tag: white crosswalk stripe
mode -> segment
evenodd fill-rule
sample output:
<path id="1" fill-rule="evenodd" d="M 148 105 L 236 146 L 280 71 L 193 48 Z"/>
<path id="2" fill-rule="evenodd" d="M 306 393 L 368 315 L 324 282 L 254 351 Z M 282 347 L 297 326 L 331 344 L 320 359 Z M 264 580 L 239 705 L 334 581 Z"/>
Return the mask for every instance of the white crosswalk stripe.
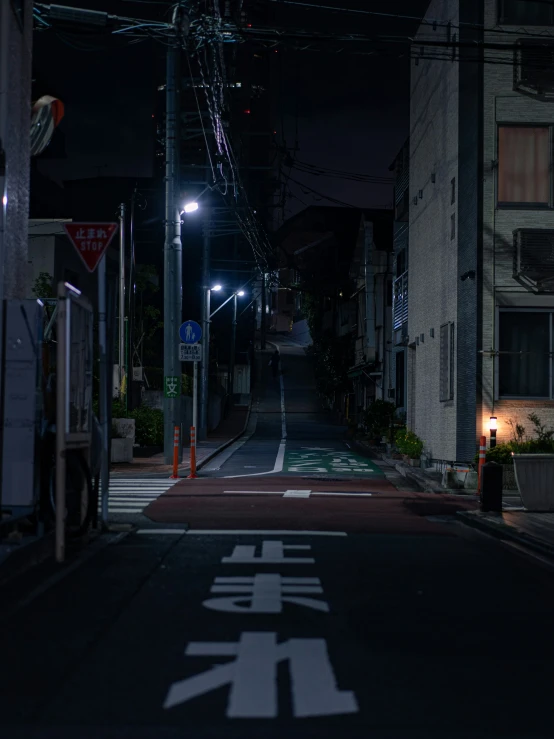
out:
<path id="1" fill-rule="evenodd" d="M 109 514 L 116 513 L 139 514 L 152 502 L 174 485 L 179 480 L 165 479 L 161 480 L 144 478 L 112 478 L 110 481 L 108 506 Z M 98 505 L 101 510 L 101 494 Z"/>

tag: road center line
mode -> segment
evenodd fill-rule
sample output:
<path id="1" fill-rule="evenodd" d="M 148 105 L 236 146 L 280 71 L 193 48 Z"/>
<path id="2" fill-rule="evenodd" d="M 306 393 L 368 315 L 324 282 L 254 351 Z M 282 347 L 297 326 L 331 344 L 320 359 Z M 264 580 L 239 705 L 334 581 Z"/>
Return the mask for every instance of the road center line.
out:
<path id="1" fill-rule="evenodd" d="M 287 536 L 324 536 L 345 537 L 348 535 L 346 532 L 330 531 L 284 530 L 203 530 L 189 530 L 185 534 L 190 535 L 262 535 L 266 536 L 270 535 Z"/>

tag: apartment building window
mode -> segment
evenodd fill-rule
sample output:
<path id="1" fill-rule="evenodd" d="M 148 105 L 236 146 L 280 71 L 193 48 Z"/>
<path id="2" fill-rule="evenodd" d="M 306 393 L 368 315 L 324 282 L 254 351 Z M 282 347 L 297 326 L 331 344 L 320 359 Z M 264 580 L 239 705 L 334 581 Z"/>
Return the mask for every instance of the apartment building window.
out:
<path id="1" fill-rule="evenodd" d="M 456 178 L 452 178 L 451 183 L 451 204 L 455 204 L 456 200 Z"/>
<path id="2" fill-rule="evenodd" d="M 505 25 L 552 25 L 554 17 L 554 7 L 551 3 L 544 0 L 499 0 L 499 23 Z"/>
<path id="3" fill-rule="evenodd" d="M 401 249 L 396 255 L 396 276 L 398 277 L 402 275 L 406 271 L 407 267 L 407 260 L 406 249 Z"/>
<path id="4" fill-rule="evenodd" d="M 501 310 L 499 316 L 498 349 L 499 353 L 498 364 L 498 393 L 499 397 L 524 398 L 552 398 L 552 384 L 551 380 L 552 364 L 552 332 L 554 311 L 532 311 L 528 310 L 510 311 Z"/>
<path id="5" fill-rule="evenodd" d="M 549 207 L 551 203 L 551 134 L 549 126 L 500 126 L 498 132 L 498 206 L 525 207 Z"/>
<path id="6" fill-rule="evenodd" d="M 451 214 L 451 225 L 450 234 L 451 240 L 455 239 L 456 233 L 456 223 L 455 214 Z"/>
<path id="7" fill-rule="evenodd" d="M 442 402 L 454 399 L 454 324 L 450 322 L 443 324 L 440 328 L 440 400 Z"/>

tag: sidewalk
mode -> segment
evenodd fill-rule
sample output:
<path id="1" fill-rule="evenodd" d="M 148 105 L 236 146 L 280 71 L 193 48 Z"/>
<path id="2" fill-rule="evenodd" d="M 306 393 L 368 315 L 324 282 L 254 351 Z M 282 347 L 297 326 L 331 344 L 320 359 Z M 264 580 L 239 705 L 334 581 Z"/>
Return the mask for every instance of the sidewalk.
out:
<path id="1" fill-rule="evenodd" d="M 249 407 L 235 407 L 226 419 L 222 420 L 217 429 L 210 433 L 207 440 L 197 443 L 196 457 L 197 469 L 200 469 L 218 453 L 228 446 L 239 436 L 243 433 L 249 417 Z M 112 464 L 110 470 L 110 476 L 139 476 L 157 474 L 169 476 L 172 472 L 172 465 L 165 464 L 163 452 L 147 458 L 135 458 L 131 463 L 119 464 Z M 190 469 L 189 440 L 183 450 L 183 461 L 179 468 L 179 477 L 186 477 Z"/>
<path id="2" fill-rule="evenodd" d="M 497 537 L 554 557 L 554 512 L 535 513 L 517 509 L 504 501 L 502 513 L 475 511 L 461 511 L 457 514 L 464 523 Z"/>

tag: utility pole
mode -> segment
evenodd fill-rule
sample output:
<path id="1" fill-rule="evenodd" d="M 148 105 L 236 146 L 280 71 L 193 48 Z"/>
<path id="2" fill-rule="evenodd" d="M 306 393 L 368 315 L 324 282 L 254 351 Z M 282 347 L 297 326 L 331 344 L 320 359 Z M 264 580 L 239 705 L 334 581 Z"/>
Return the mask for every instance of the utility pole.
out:
<path id="1" fill-rule="evenodd" d="M 181 365 L 178 352 L 178 332 L 182 317 L 182 256 L 181 233 L 181 210 L 177 202 L 179 194 L 179 137 L 178 124 L 179 108 L 178 86 L 179 48 L 169 47 L 167 51 L 166 108 L 166 130 L 165 134 L 166 164 L 165 180 L 166 184 L 165 232 L 164 255 L 164 446 L 165 464 L 171 464 L 173 460 L 174 427 L 178 425 L 181 430 Z M 182 431 L 179 435 L 179 461 L 182 456 Z"/>
<path id="2" fill-rule="evenodd" d="M 137 192 L 137 187 L 135 186 L 132 197 L 131 204 L 129 237 L 130 246 L 129 284 L 128 299 L 128 323 L 127 338 L 128 376 L 127 409 L 132 410 L 134 406 L 133 389 L 133 384 L 134 346 L 133 341 L 134 337 L 135 307 L 135 283 L 136 279 L 135 260 L 135 204 Z"/>
<path id="3" fill-rule="evenodd" d="M 229 371 L 229 387 L 228 391 L 230 398 L 231 407 L 233 406 L 234 394 L 234 381 L 235 361 L 236 339 L 237 315 L 237 303 L 238 297 L 235 291 L 233 305 L 233 316 L 231 340 Z"/>
<path id="4" fill-rule="evenodd" d="M 203 229 L 202 272 L 202 327 L 203 333 L 200 392 L 199 440 L 206 440 L 208 431 L 208 402 L 210 335 L 210 241 L 211 213 L 210 207 L 206 205 Z"/>
<path id="5" fill-rule="evenodd" d="M 101 500 L 101 513 L 102 527 L 107 529 L 109 512 L 108 508 L 109 492 L 109 452 L 108 447 L 109 439 L 108 416 L 108 376 L 107 353 L 107 319 L 106 280 L 106 265 L 107 257 L 105 253 L 98 266 L 99 344 L 100 375 L 99 390 L 99 419 L 101 430 L 101 457 L 100 478 Z M 110 387 L 113 382 L 113 368 L 110 379 Z"/>
<path id="6" fill-rule="evenodd" d="M 125 374 L 125 274 L 125 204 L 121 203 L 119 211 L 120 249 L 119 272 L 119 361 L 119 378 L 120 382 L 119 391 L 119 396 L 122 400 Z"/>
<path id="7" fill-rule="evenodd" d="M 266 272 L 262 271 L 261 303 L 261 344 L 260 346 L 261 350 L 265 350 L 266 346 L 266 309 L 267 311 L 266 302 L 266 286 L 265 273 Z"/>

